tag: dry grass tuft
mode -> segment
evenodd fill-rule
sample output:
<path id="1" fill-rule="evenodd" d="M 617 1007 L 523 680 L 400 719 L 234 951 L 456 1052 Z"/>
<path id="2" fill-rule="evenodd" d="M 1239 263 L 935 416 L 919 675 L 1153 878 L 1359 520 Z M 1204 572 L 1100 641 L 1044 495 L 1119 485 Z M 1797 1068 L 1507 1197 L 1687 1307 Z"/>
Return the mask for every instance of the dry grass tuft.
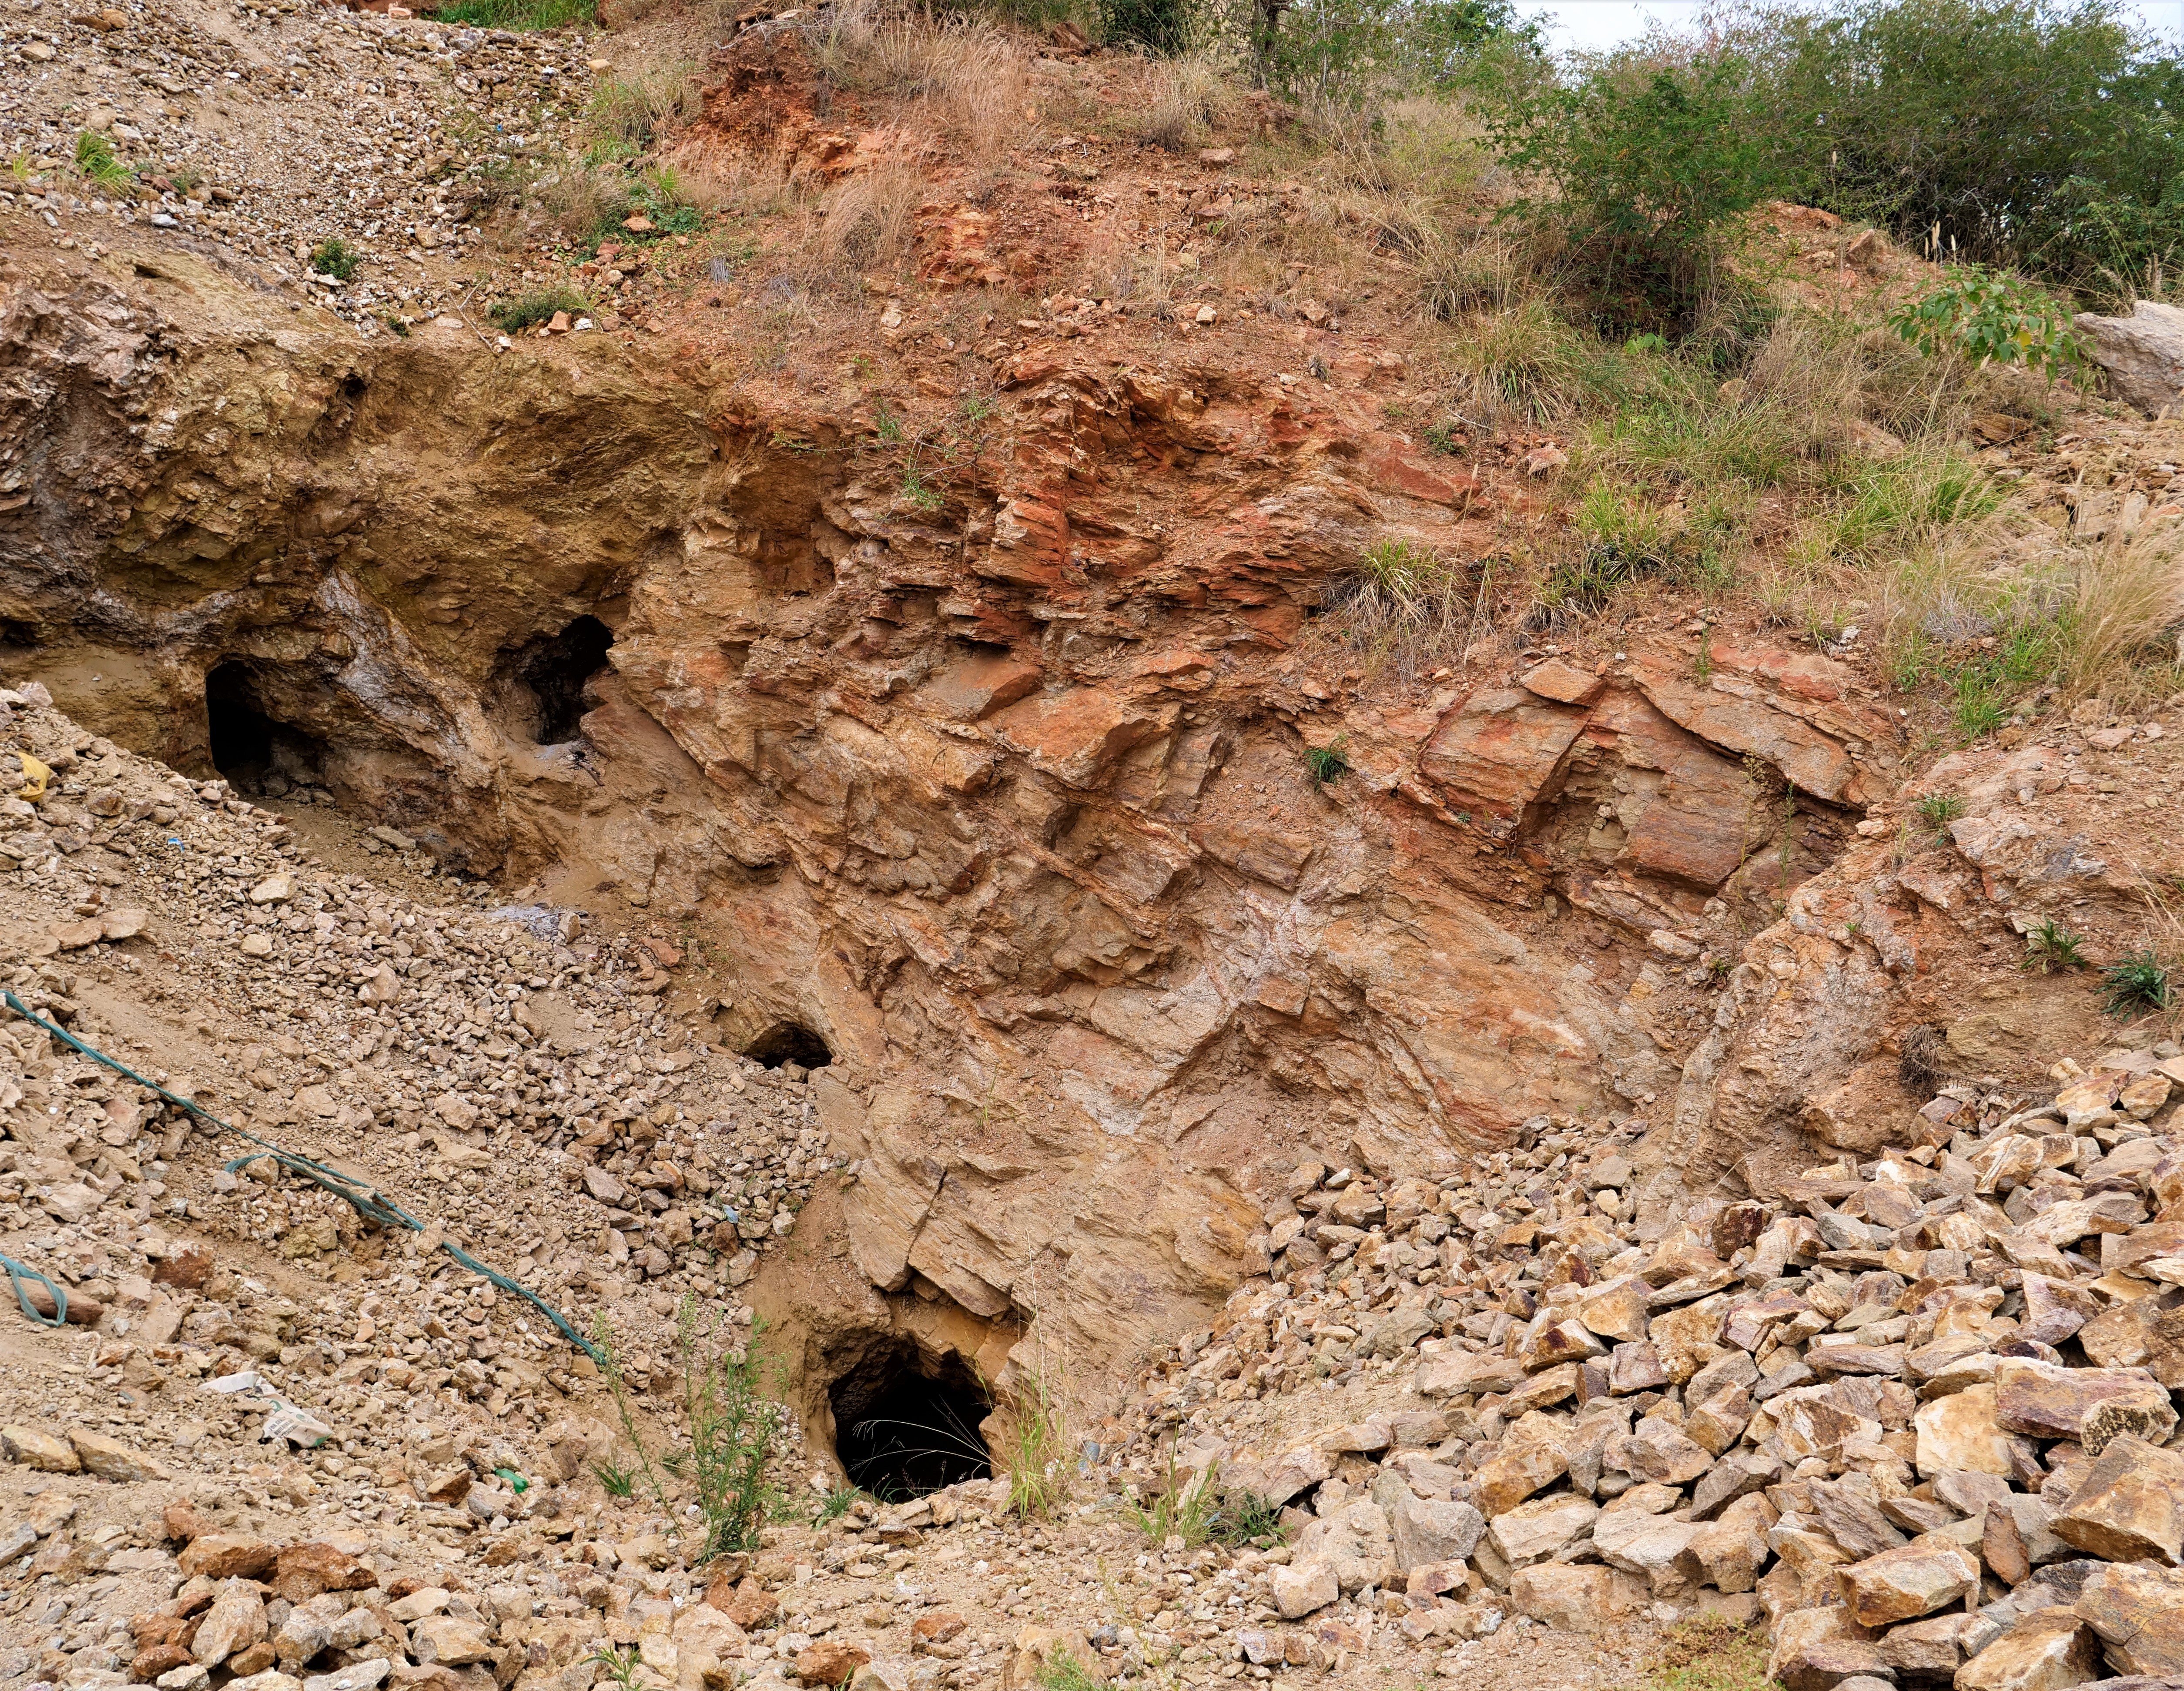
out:
<path id="1" fill-rule="evenodd" d="M 1023 144 L 1034 123 L 1028 54 L 1023 45 L 987 23 L 962 16 L 938 19 L 925 14 L 884 12 L 868 0 L 838 5 L 814 50 L 822 68 L 836 81 L 861 91 L 916 103 L 924 122 L 951 140 L 975 163 L 997 159 L 1010 146 Z"/>
<path id="2" fill-rule="evenodd" d="M 2184 619 L 2184 533 L 2170 521 L 2086 548 L 2080 555 L 2059 680 L 2065 692 L 2083 697 L 2111 688 L 2132 672 L 2153 666 L 2166 669 L 2181 658 L 2177 629 Z"/>
<path id="3" fill-rule="evenodd" d="M 1173 153 L 1204 144 L 1211 134 L 1228 126 L 1243 108 L 1243 94 L 1219 59 L 1201 51 L 1158 62 L 1153 70 L 1146 106 L 1134 129 L 1139 140 Z"/>
<path id="4" fill-rule="evenodd" d="M 894 273 L 907 261 L 912 247 L 916 209 L 929 192 L 924 173 L 917 159 L 899 156 L 877 163 L 828 189 L 818 202 L 818 222 L 805 244 L 811 283 L 854 290 L 866 273 Z"/>
<path id="5" fill-rule="evenodd" d="M 696 108 L 699 86 L 696 60 L 678 54 L 642 62 L 623 71 L 602 76 L 596 86 L 586 115 L 598 133 L 639 153 L 655 145 L 675 122 Z"/>

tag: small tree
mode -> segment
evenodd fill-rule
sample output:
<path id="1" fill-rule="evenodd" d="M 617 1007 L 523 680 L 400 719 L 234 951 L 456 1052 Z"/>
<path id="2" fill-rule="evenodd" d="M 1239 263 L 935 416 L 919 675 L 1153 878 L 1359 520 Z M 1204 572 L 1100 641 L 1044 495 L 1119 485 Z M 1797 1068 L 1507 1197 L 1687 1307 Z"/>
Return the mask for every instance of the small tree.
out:
<path id="1" fill-rule="evenodd" d="M 1579 268 L 1600 289 L 1599 314 L 1615 328 L 1689 327 L 1722 283 L 1732 220 L 1766 197 L 1777 184 L 1776 168 L 1762 114 L 1753 108 L 1741 60 L 1725 56 L 1681 67 L 1613 64 L 1592 67 L 1572 84 L 1540 84 L 1516 92 L 1491 125 L 1505 164 L 1553 190 L 1516 202 L 1507 214 L 1560 230 Z"/>

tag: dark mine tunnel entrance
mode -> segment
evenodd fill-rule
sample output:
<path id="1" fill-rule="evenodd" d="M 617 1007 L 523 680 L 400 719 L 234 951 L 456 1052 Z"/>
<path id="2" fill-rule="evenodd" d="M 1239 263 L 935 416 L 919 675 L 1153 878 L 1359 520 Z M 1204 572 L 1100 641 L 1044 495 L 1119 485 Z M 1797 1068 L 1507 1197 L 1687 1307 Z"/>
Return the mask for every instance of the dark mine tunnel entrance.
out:
<path id="1" fill-rule="evenodd" d="M 253 673 L 245 665 L 231 661 L 220 664 L 206 676 L 205 695 L 209 753 L 215 770 L 242 790 L 281 796 L 295 785 L 322 785 L 324 742 L 278 720 L 264 710 Z"/>
<path id="2" fill-rule="evenodd" d="M 800 1024 L 785 1021 L 774 1022 L 744 1048 L 743 1054 L 770 1069 L 778 1069 L 793 1063 L 809 1071 L 830 1065 L 832 1060 L 831 1049 L 818 1034 Z"/>
<path id="3" fill-rule="evenodd" d="M 587 615 L 577 617 L 558 634 L 538 638 L 522 649 L 515 666 L 515 676 L 537 699 L 539 711 L 537 743 L 542 745 L 560 745 L 579 737 L 581 718 L 588 708 L 584 697 L 586 684 L 607 666 L 607 655 L 614 637 L 611 631 L 599 618 Z"/>
<path id="4" fill-rule="evenodd" d="M 885 1502 L 917 1496 L 960 1482 L 993 1476 L 989 1455 L 978 1429 L 991 1407 L 972 1369 L 952 1353 L 931 1360 L 907 1342 L 878 1346 L 828 1388 L 836 1427 L 835 1449 L 850 1484 Z"/>

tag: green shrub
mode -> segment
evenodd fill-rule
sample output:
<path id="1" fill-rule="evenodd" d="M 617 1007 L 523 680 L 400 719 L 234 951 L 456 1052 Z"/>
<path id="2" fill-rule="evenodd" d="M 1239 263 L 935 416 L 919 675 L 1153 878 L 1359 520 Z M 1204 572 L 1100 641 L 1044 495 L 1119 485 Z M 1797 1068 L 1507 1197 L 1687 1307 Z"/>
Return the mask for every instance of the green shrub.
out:
<path id="1" fill-rule="evenodd" d="M 309 260 L 312 270 L 318 274 L 331 275 L 340 281 L 346 281 L 353 278 L 362 262 L 361 254 L 337 237 L 320 243 L 311 251 Z"/>
<path id="2" fill-rule="evenodd" d="M 2086 337 L 2074 327 L 2070 309 L 2047 291 L 1977 265 L 1952 266 L 1942 286 L 1892 313 L 1888 322 L 1899 337 L 1930 357 L 1949 348 L 1979 364 L 2019 364 L 2053 377 L 2083 368 L 2088 362 Z"/>
<path id="3" fill-rule="evenodd" d="M 1518 91 L 1494 113 L 1490 126 L 1506 167 L 1552 191 L 1514 200 L 1505 214 L 1558 236 L 1581 281 L 1591 290 L 1596 317 L 1618 334 L 1664 331 L 1689 336 L 1730 286 L 1724 270 L 1736 218 L 1776 189 L 1780 174 L 1766 115 L 1755 103 L 1745 61 L 1727 55 L 1679 66 L 1616 60 L 1590 66 L 1570 82 L 1551 82 Z"/>
<path id="4" fill-rule="evenodd" d="M 532 290 L 489 307 L 487 315 L 502 331 L 511 334 L 549 322 L 557 312 L 566 312 L 573 318 L 591 309 L 589 303 L 579 294 L 564 286 Z"/>
<path id="5" fill-rule="evenodd" d="M 2184 235 L 2184 132 L 2175 121 L 2184 63 L 2119 0 L 1830 0 L 1814 10 L 1770 3 L 1737 19 L 1730 41 L 1754 64 L 1753 80 L 1778 147 L 1787 192 L 1845 214 L 1886 222 L 1903 240 L 1933 253 L 2020 265 L 2072 286 L 2118 292 L 2176 250 Z"/>

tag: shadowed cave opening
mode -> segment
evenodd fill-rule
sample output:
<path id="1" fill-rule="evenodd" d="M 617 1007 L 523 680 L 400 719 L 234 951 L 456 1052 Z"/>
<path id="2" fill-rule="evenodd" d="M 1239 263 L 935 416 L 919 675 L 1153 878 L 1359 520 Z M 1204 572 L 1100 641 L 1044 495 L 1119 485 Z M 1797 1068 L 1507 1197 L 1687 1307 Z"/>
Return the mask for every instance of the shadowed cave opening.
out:
<path id="1" fill-rule="evenodd" d="M 828 1388 L 836 1429 L 835 1450 L 850 1483 L 883 1502 L 917 1496 L 962 1481 L 992 1477 L 993 1464 L 979 1429 L 991 1406 L 971 1368 L 952 1352 L 928 1360 L 913 1343 L 900 1342 L 873 1349 Z"/>
<path id="2" fill-rule="evenodd" d="M 607 655 L 614 640 L 611 631 L 596 617 L 586 614 L 577 618 L 556 635 L 540 637 L 523 648 L 515 660 L 514 676 L 537 699 L 539 712 L 536 738 L 540 745 L 558 745 L 579 738 L 582 717 L 589 707 L 585 700 L 586 684 L 607 667 Z"/>
<path id="3" fill-rule="evenodd" d="M 818 1034 L 800 1024 L 785 1021 L 774 1022 L 744 1048 L 743 1054 L 772 1070 L 794 1064 L 808 1071 L 828 1066 L 832 1060 L 831 1049 Z"/>
<path id="4" fill-rule="evenodd" d="M 296 786 L 322 787 L 325 743 L 315 737 L 278 720 L 264 709 L 254 678 L 248 665 L 230 660 L 216 666 L 206 676 L 205 693 L 209 748 L 214 769 L 240 791 L 281 798 Z"/>

